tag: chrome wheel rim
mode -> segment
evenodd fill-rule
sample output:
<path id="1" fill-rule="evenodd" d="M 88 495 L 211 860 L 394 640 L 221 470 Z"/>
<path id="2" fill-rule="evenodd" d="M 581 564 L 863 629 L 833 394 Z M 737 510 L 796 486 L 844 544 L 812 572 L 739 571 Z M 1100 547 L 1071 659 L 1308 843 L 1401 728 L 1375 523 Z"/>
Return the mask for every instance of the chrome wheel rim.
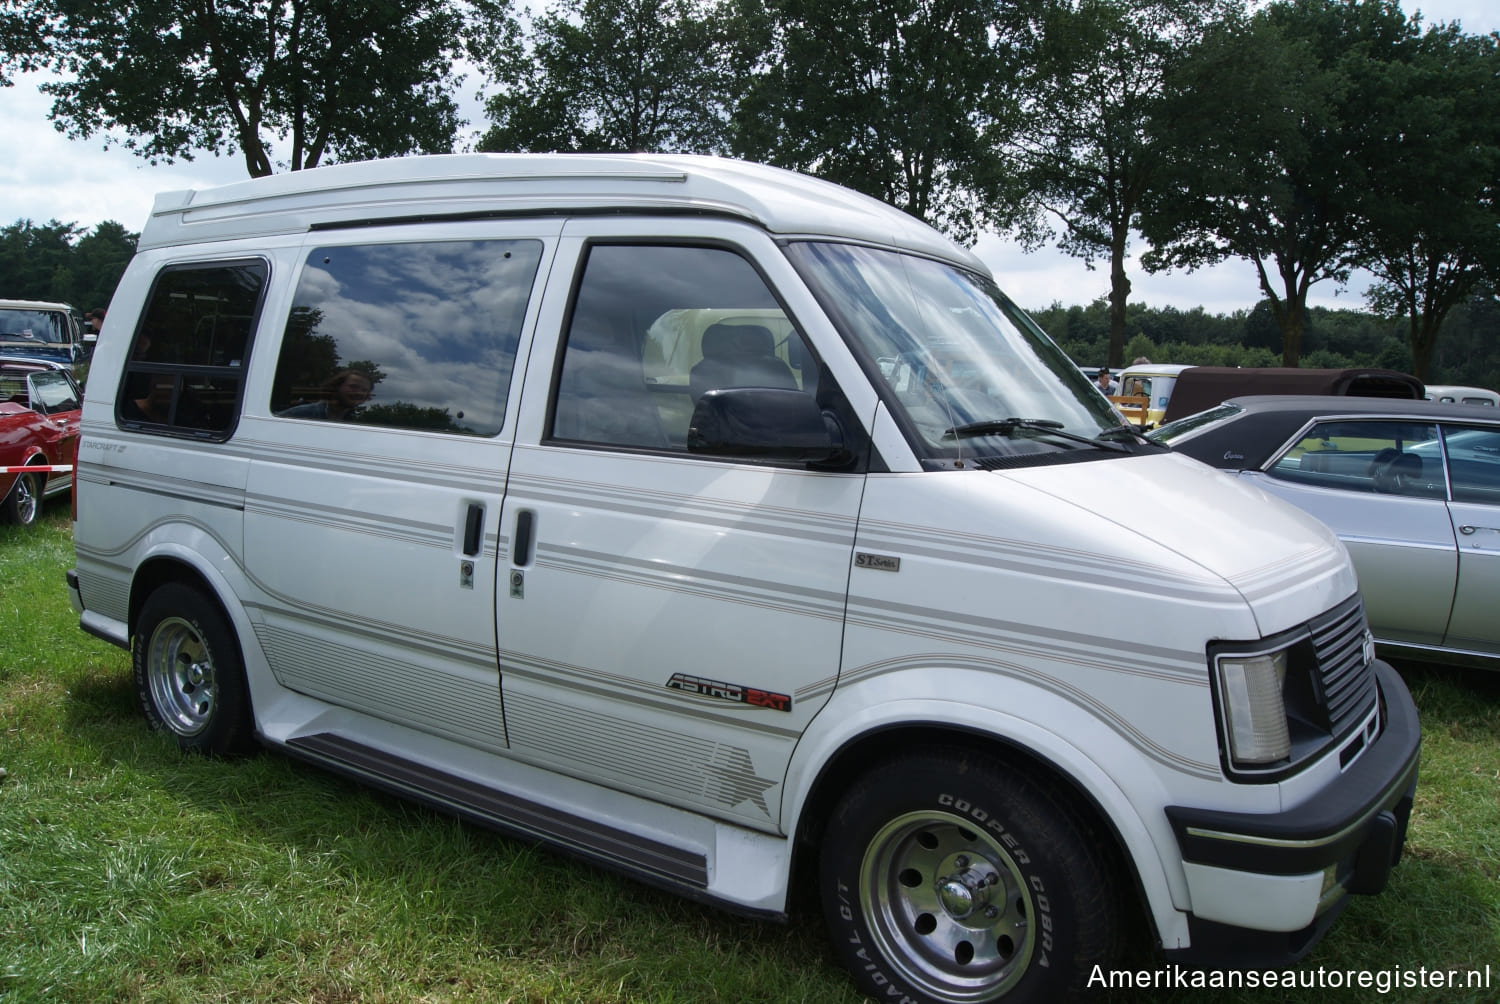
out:
<path id="1" fill-rule="evenodd" d="M 169 729 L 182 736 L 194 736 L 207 727 L 215 709 L 217 692 L 214 668 L 208 650 L 201 637 L 189 622 L 181 618 L 173 617 L 163 620 L 157 627 L 148 644 L 146 672 L 153 702 Z"/>
<path id="2" fill-rule="evenodd" d="M 883 827 L 869 843 L 860 870 L 860 903 L 882 956 L 896 967 L 903 978 L 937 1000 L 954 1002 L 991 1000 L 1012 988 L 1025 974 L 1034 951 L 1033 901 L 1016 863 L 1000 844 L 963 817 L 938 811 L 923 811 L 903 815 Z"/>
<path id="3" fill-rule="evenodd" d="M 18 478 L 15 484 L 15 510 L 19 524 L 27 525 L 34 521 L 37 515 L 39 504 L 38 495 L 34 487 L 32 475 L 22 474 Z"/>

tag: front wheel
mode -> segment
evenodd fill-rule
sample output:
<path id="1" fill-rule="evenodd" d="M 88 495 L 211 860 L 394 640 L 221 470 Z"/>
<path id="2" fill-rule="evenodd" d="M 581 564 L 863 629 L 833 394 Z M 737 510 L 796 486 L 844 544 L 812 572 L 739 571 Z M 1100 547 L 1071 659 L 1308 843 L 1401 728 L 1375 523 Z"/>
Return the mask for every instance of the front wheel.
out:
<path id="1" fill-rule="evenodd" d="M 1002 761 L 959 749 L 912 754 L 888 762 L 864 774 L 839 803 L 824 834 L 820 875 L 822 900 L 835 950 L 865 992 L 880 1000 L 911 1000 L 950 1004 L 1059 1001 L 1079 992 L 1096 964 L 1109 967 L 1120 935 L 1118 875 L 1109 874 L 1102 839 L 1067 802 Z"/>
<path id="2" fill-rule="evenodd" d="M 29 526 L 35 523 L 41 514 L 43 490 L 45 475 L 38 473 L 23 473 L 18 475 L 10 491 L 0 505 L 0 513 L 6 521 L 24 526 Z"/>
<path id="3" fill-rule="evenodd" d="M 242 660 L 234 631 L 217 605 L 192 586 L 171 582 L 153 591 L 142 606 L 132 639 L 132 665 L 138 704 L 152 727 L 175 737 L 182 750 L 229 757 L 252 752 L 256 747 L 251 703 Z"/>

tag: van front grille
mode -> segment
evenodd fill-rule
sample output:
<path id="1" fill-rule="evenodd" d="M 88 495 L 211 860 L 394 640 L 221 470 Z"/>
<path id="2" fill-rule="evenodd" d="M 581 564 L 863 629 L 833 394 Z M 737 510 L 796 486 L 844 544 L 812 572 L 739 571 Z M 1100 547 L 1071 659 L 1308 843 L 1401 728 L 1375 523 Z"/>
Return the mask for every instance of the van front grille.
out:
<path id="1" fill-rule="evenodd" d="M 1318 699 L 1327 714 L 1333 737 L 1340 738 L 1363 721 L 1376 701 L 1377 692 L 1374 668 L 1366 653 L 1367 622 L 1362 602 L 1358 595 L 1310 622 L 1311 638 L 1317 657 L 1315 684 Z"/>

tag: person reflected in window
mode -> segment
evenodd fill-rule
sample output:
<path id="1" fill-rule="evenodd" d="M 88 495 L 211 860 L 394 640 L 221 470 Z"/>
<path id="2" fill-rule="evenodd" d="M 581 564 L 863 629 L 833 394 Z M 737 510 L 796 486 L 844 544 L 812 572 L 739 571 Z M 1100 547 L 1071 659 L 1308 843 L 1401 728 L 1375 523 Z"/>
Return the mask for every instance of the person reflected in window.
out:
<path id="1" fill-rule="evenodd" d="M 146 378 L 146 387 L 143 393 L 138 396 L 128 396 L 122 406 L 120 415 L 127 420 L 160 424 L 168 424 L 175 381 L 170 375 L 153 375 Z"/>
<path id="2" fill-rule="evenodd" d="M 358 410 L 371 396 L 373 385 L 368 375 L 362 371 L 346 369 L 337 373 L 322 385 L 324 399 L 292 407 L 277 413 L 281 417 L 310 418 L 337 421 L 350 421 Z"/>

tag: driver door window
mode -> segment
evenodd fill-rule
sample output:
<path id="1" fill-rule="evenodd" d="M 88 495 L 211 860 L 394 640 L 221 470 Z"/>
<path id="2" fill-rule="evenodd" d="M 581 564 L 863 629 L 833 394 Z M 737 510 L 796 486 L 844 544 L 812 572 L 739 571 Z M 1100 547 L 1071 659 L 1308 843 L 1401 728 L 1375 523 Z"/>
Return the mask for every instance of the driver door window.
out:
<path id="1" fill-rule="evenodd" d="M 1318 423 L 1276 461 L 1268 473 L 1279 479 L 1312 486 L 1353 492 L 1440 499 L 1447 496 L 1442 457 L 1435 426 L 1426 423 L 1353 420 Z"/>
<path id="2" fill-rule="evenodd" d="M 730 387 L 771 387 L 816 392 L 817 364 L 794 325 L 755 268 L 737 253 L 714 247 L 598 245 L 590 249 L 568 328 L 552 426 L 552 438 L 601 445 L 686 452 L 688 426 L 696 400 L 709 390 Z"/>

